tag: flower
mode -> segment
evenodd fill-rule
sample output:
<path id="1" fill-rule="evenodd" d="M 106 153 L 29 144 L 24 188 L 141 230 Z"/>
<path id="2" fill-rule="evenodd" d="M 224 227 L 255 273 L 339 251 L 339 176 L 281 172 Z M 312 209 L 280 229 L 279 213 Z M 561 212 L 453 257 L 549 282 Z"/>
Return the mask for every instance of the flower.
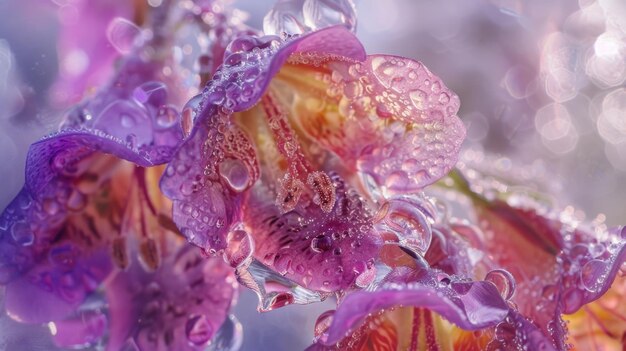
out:
<path id="1" fill-rule="evenodd" d="M 106 340 L 107 349 L 205 350 L 209 344 L 216 349 L 238 348 L 240 333 L 236 320 L 227 315 L 237 288 L 232 272 L 221 260 L 204 258 L 196 249 L 184 243 L 168 215 L 172 205 L 162 197 L 155 185 L 163 170 L 159 165 L 169 161 L 183 137 L 182 122 L 177 106 L 188 93 L 183 84 L 165 74 L 165 68 L 180 69 L 172 63 L 167 44 L 171 43 L 167 23 L 184 29 L 190 20 L 185 11 L 178 22 L 168 17 L 170 7 L 165 5 L 153 11 L 150 23 L 156 28 L 150 40 L 137 43 L 123 60 L 112 81 L 95 95 L 74 107 L 67 115 L 58 132 L 32 145 L 28 155 L 25 187 L 0 217 L 0 265 L 7 313 L 16 320 L 27 323 L 48 323 L 55 344 L 60 347 L 73 348 L 97 345 Z M 191 25 L 198 17 L 191 16 Z"/>
<path id="2" fill-rule="evenodd" d="M 361 291 L 350 294 L 342 302 L 332 317 L 332 322 L 323 343 L 331 345 L 337 343 L 337 349 L 353 344 L 364 345 L 363 334 L 374 323 L 391 324 L 381 330 L 389 327 L 394 336 L 387 339 L 386 345 L 396 345 L 390 349 L 410 349 L 409 345 L 416 343 L 420 333 L 426 332 L 427 345 L 437 345 L 438 340 L 428 340 L 441 333 L 438 329 L 441 322 L 437 314 L 467 330 L 478 330 L 495 325 L 507 316 L 509 308 L 494 285 L 488 282 L 477 282 L 458 280 L 439 271 L 426 268 L 417 270 L 405 269 L 393 270 L 375 291 Z M 412 321 L 412 334 L 400 336 L 406 327 L 399 323 L 395 325 L 394 320 L 400 319 L 406 321 L 407 314 L 413 317 L 407 321 Z M 341 341 L 348 334 L 362 324 L 361 331 L 351 335 L 347 340 Z M 379 326 L 370 331 L 375 334 L 380 332 Z M 362 348 L 353 346 L 357 350 Z M 391 309 L 399 306 L 399 309 Z"/>
<path id="3" fill-rule="evenodd" d="M 144 169 L 167 162 L 182 136 L 178 113 L 169 103 L 166 85 L 158 80 L 163 61 L 140 58 L 143 49 L 149 49 L 153 41 L 125 59 L 113 80 L 94 97 L 81 103 L 68 113 L 59 131 L 32 145 L 27 158 L 25 186 L 0 216 L 0 282 L 6 286 L 6 309 L 12 317 L 22 322 L 37 323 L 63 318 L 76 309 L 90 293 L 94 292 L 111 271 L 113 262 L 122 269 L 128 265 L 128 258 L 125 237 L 133 231 L 142 237 L 141 252 L 147 266 L 154 268 L 158 262 L 156 237 L 165 230 L 158 224 L 160 197 L 149 192 L 149 178 L 158 177 L 159 171 Z"/>
<path id="4" fill-rule="evenodd" d="M 621 227 L 607 229 L 604 225 L 585 223 L 573 216 L 573 208 L 560 211 L 547 207 L 526 191 L 505 192 L 497 190 L 508 187 L 490 187 L 488 182 L 478 178 L 475 186 L 467 181 L 463 174 L 456 171 L 450 177 L 458 192 L 467 196 L 473 205 L 469 216 L 475 215 L 482 230 L 477 239 L 482 243 L 484 251 L 491 263 L 507 269 L 515 277 L 517 288 L 512 300 L 520 314 L 532 320 L 551 341 L 552 346 L 559 350 L 567 349 L 567 330 L 562 320 L 562 314 L 569 315 L 581 309 L 593 316 L 592 308 L 600 304 L 589 304 L 600 298 L 609 290 L 626 258 L 626 246 Z M 492 200 L 487 200 L 484 194 L 492 194 Z M 483 189 L 482 193 L 473 189 Z"/>
<path id="5" fill-rule="evenodd" d="M 147 272 L 136 265 L 132 268 L 115 276 L 112 281 L 105 284 L 108 303 L 109 322 L 111 327 L 107 350 L 117 350 L 123 347 L 139 350 L 206 350 L 207 345 L 212 341 L 227 318 L 227 314 L 237 292 L 237 284 L 232 270 L 219 258 L 206 259 L 196 247 L 177 244 L 179 248 L 170 253 L 155 272 Z"/>
<path id="6" fill-rule="evenodd" d="M 360 275 L 370 270 L 383 241 L 374 226 L 375 198 L 364 189 L 380 188 L 389 193 L 402 194 L 417 191 L 443 176 L 454 163 L 464 135 L 464 128 L 455 114 L 459 106 L 458 98 L 420 63 L 407 59 L 382 55 L 366 56 L 361 45 L 344 24 L 292 36 L 239 37 L 228 46 L 223 63 L 204 90 L 191 133 L 168 166 L 161 182 L 162 192 L 174 202 L 173 218 L 184 236 L 210 253 L 229 251 L 229 234 L 241 227 L 254 243 L 253 259 L 301 286 L 324 294 L 352 287 Z"/>
<path id="7" fill-rule="evenodd" d="M 447 219 L 444 209 L 438 207 L 441 203 L 423 196 L 405 196 L 382 205 L 384 215 L 389 215 L 388 207 L 400 207 L 395 202 L 412 203 L 412 211 L 405 211 L 403 219 L 422 222 L 421 232 L 431 232 L 432 238 L 424 255 L 406 249 L 402 242 L 388 241 L 381 252 L 381 265 L 377 277 L 365 290 L 351 293 L 341 300 L 336 312 L 330 312 L 321 316 L 316 327 L 316 342 L 309 350 L 357 350 L 378 349 L 401 350 L 468 348 L 484 349 L 493 341 L 495 328 L 517 317 L 507 304 L 515 289 L 515 282 L 505 270 L 492 270 L 481 280 L 477 279 L 481 273 L 476 267 L 475 250 L 463 234 L 467 235 L 473 228 Z M 524 328 L 520 333 L 528 334 L 532 327 Z M 511 278 L 502 282 L 493 277 Z M 420 238 L 416 230 L 410 237 Z M 383 217 L 382 222 L 389 222 Z"/>

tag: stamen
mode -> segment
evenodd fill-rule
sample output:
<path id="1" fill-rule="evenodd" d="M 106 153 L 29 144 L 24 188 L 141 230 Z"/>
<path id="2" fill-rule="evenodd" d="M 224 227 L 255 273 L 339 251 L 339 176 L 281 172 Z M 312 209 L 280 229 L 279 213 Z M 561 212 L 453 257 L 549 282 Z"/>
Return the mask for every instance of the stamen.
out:
<path id="1" fill-rule="evenodd" d="M 286 212 L 294 209 L 298 202 L 303 190 L 305 180 L 313 194 L 313 201 L 326 213 L 331 211 L 335 203 L 335 189 L 328 175 L 321 171 L 313 171 L 313 168 L 306 158 L 294 132 L 290 126 L 287 117 L 278 101 L 270 90 L 262 99 L 262 105 L 270 128 L 279 151 L 289 164 L 288 172 L 280 182 L 276 202 L 281 211 Z"/>
<path id="2" fill-rule="evenodd" d="M 111 256 L 115 265 L 124 270 L 129 266 L 129 260 L 127 247 L 126 242 L 126 237 L 118 237 L 113 240 L 111 246 Z"/>
<path id="3" fill-rule="evenodd" d="M 155 270 L 159 267 L 160 263 L 160 258 L 158 249 L 157 244 L 155 240 L 151 238 L 146 238 L 140 243 L 139 250 L 139 255 L 142 262 L 149 270 Z"/>
<path id="4" fill-rule="evenodd" d="M 420 330 L 420 322 L 421 316 L 420 309 L 418 308 L 413 308 L 413 320 L 411 332 L 411 340 L 410 351 L 416 351 L 418 350 L 418 346 Z"/>
<path id="5" fill-rule="evenodd" d="M 308 175 L 307 183 L 312 190 L 315 194 L 313 200 L 315 204 L 319 205 L 324 212 L 329 213 L 332 209 L 334 205 L 336 200 L 335 189 L 331 180 L 327 174 L 321 171 L 317 171 L 312 173 Z"/>

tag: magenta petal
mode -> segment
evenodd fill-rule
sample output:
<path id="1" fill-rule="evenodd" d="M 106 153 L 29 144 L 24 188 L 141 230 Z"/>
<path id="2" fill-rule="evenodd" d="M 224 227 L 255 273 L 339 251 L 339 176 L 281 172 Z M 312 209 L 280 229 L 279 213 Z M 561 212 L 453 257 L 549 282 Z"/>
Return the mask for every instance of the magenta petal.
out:
<path id="1" fill-rule="evenodd" d="M 331 345 L 339 341 L 350 332 L 356 329 L 361 322 L 370 314 L 381 310 L 398 306 L 409 306 L 425 308 L 439 314 L 451 322 L 466 330 L 477 330 L 492 326 L 503 320 L 509 312 L 509 308 L 493 284 L 481 281 L 455 282 L 448 282 L 440 281 L 437 277 L 437 271 L 428 269 L 418 272 L 418 276 L 405 283 L 399 283 L 389 282 L 373 292 L 361 291 L 348 295 L 341 304 L 334 315 L 325 344 Z"/>
<path id="2" fill-rule="evenodd" d="M 330 174 L 335 189 L 336 201 L 333 210 L 327 214 L 312 202 L 306 205 L 300 204 L 292 211 L 282 214 L 275 204 L 274 197 L 268 194 L 261 185 L 253 189 L 245 205 L 244 222 L 248 226 L 255 241 L 255 257 L 279 273 L 309 289 L 329 292 L 347 288 L 353 285 L 359 276 L 369 271 L 373 273 L 373 258 L 377 256 L 383 242 L 372 226 L 372 216 L 357 192 L 349 188 L 339 176 Z"/>
<path id="3" fill-rule="evenodd" d="M 357 155 L 357 169 L 373 178 L 376 183 L 391 193 L 404 194 L 417 191 L 443 177 L 456 163 L 461 145 L 465 137 L 465 129 L 457 114 L 460 104 L 458 96 L 444 85 L 440 78 L 431 73 L 422 63 L 406 58 L 383 55 L 370 55 L 365 62 L 352 64 L 337 63 L 332 66 L 339 74 L 336 80 L 337 89 L 343 92 L 340 105 L 346 115 L 357 118 L 367 125 L 366 119 L 394 122 L 396 128 L 390 127 L 379 131 L 373 122 L 367 128 L 357 125 L 362 131 L 354 142 L 346 143 L 346 147 L 351 148 L 350 153 L 343 150 L 335 151 Z"/>

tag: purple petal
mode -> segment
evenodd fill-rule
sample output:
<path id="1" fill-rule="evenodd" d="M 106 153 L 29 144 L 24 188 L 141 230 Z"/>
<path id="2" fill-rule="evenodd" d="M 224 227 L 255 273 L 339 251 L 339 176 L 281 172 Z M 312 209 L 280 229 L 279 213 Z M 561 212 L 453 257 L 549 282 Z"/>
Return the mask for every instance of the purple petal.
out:
<path id="1" fill-rule="evenodd" d="M 56 255 L 60 260 L 55 259 L 54 250 L 65 250 L 69 247 L 76 247 L 68 243 L 62 243 L 55 246 L 48 257 L 44 256 L 37 261 L 35 266 L 23 275 L 6 286 L 5 299 L 6 312 L 13 318 L 24 323 L 41 323 L 64 318 L 72 312 L 81 304 L 86 296 L 96 290 L 100 282 L 108 275 L 112 268 L 107 250 L 100 250 L 93 252 L 76 252 Z"/>
<path id="2" fill-rule="evenodd" d="M 173 219 L 181 231 L 190 241 L 206 250 L 220 250 L 226 247 L 226 235 L 231 224 L 239 218 L 240 212 L 241 193 L 256 181 L 259 171 L 252 145 L 243 130 L 227 123 L 216 121 L 208 128 L 205 123 L 198 124 L 191 135 L 184 143 L 168 166 L 161 180 L 161 189 L 166 196 L 173 200 Z M 220 114 L 214 109 L 214 118 L 219 119 Z"/>
<path id="3" fill-rule="evenodd" d="M 504 319 L 510 310 L 493 284 L 485 282 L 457 282 L 443 283 L 438 279 L 436 271 L 425 270 L 418 273 L 417 277 L 409 279 L 410 283 L 388 283 L 373 292 L 359 291 L 347 296 L 336 311 L 325 344 L 330 345 L 339 341 L 358 326 L 369 314 L 397 306 L 405 306 L 422 307 L 439 314 L 451 322 L 464 329 L 471 330 L 477 330 L 492 326 Z"/>
<path id="4" fill-rule="evenodd" d="M 56 346 L 67 348 L 80 348 L 94 344 L 103 338 L 106 332 L 108 325 L 106 315 L 99 311 L 87 311 L 85 312 L 80 312 L 70 318 L 60 321 L 54 321 L 53 340 Z"/>
<path id="5" fill-rule="evenodd" d="M 346 60 L 356 61 L 365 59 L 365 53 L 361 44 L 355 36 L 343 26 L 335 26 L 290 39 L 286 41 L 267 46 L 265 42 L 254 47 L 258 50 L 242 51 L 231 53 L 224 59 L 224 63 L 217 71 L 204 92 L 204 110 L 201 114 L 201 118 L 206 118 L 210 115 L 213 108 L 211 104 L 219 105 L 236 112 L 246 110 L 255 105 L 264 93 L 269 83 L 292 54 L 310 55 L 322 57 L 342 57 Z"/>

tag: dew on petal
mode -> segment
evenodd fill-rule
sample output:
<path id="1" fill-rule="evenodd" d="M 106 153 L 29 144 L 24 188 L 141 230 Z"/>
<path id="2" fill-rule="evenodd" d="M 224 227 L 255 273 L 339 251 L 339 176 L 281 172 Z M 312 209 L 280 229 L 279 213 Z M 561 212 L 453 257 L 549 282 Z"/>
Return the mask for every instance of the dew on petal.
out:
<path id="1" fill-rule="evenodd" d="M 605 273 L 607 268 L 607 264 L 601 260 L 594 259 L 588 262 L 581 268 L 580 275 L 581 282 L 586 290 L 593 292 L 597 291 L 602 285 L 602 277 Z"/>
<path id="2" fill-rule="evenodd" d="M 508 271 L 501 269 L 497 269 L 491 271 L 487 273 L 484 280 L 493 284 L 497 288 L 501 295 L 505 300 L 510 300 L 514 294 L 516 286 L 515 281 L 513 277 Z"/>
<path id="3" fill-rule="evenodd" d="M 315 339 L 323 342 L 327 336 L 327 332 L 332 322 L 333 316 L 336 310 L 330 310 L 321 314 L 317 319 L 315 323 L 314 330 L 314 335 Z"/>
<path id="4" fill-rule="evenodd" d="M 17 222 L 12 225 L 10 230 L 12 238 L 20 245 L 24 246 L 28 246 L 33 244 L 35 240 L 35 236 L 32 230 L 28 224 L 23 222 Z"/>
<path id="5" fill-rule="evenodd" d="M 401 197 L 392 199 L 382 205 L 377 216 L 380 220 L 376 226 L 382 230 L 388 231 L 396 235 L 399 241 L 400 245 L 414 251 L 420 255 L 424 254 L 430 244 L 432 237 L 432 233 L 430 223 L 418 205 L 411 200 Z"/>
<path id="6" fill-rule="evenodd" d="M 250 185 L 250 174 L 246 165 L 238 159 L 233 159 L 229 158 L 222 161 L 218 166 L 218 172 L 221 177 L 232 191 L 239 193 L 247 189 Z"/>

